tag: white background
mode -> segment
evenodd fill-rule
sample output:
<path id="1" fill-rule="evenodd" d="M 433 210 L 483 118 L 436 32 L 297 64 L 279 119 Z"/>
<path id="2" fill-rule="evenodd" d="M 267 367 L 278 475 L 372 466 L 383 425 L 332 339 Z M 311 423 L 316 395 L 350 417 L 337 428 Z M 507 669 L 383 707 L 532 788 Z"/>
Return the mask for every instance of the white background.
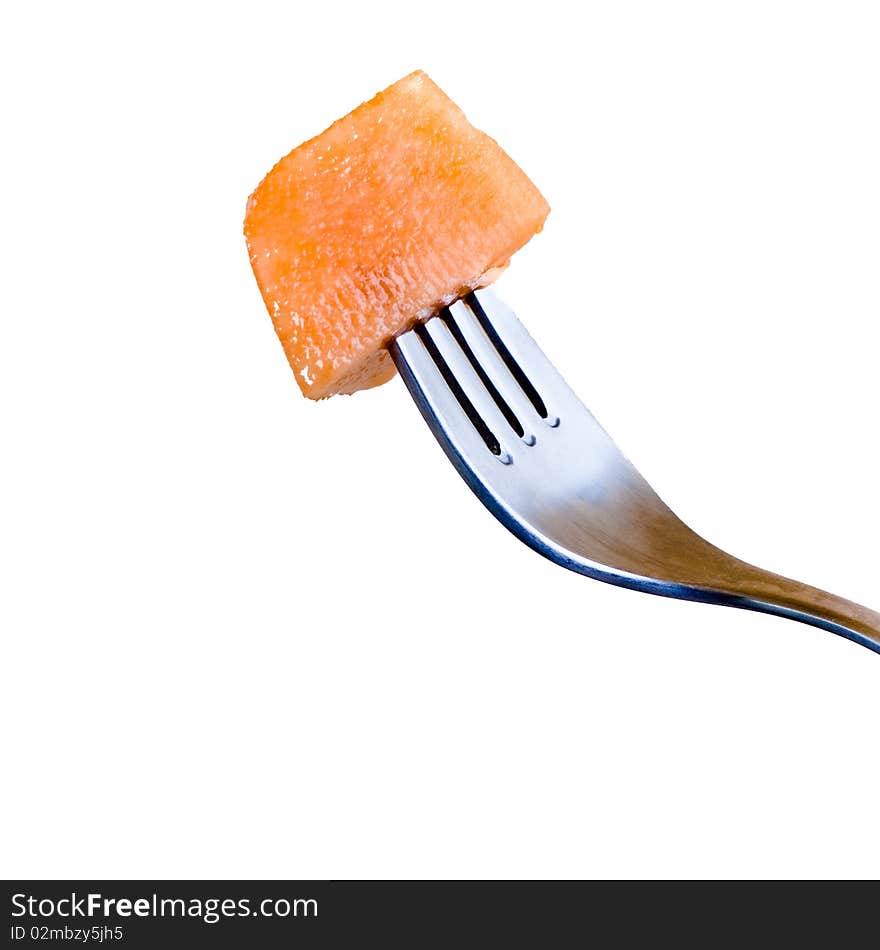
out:
<path id="1" fill-rule="evenodd" d="M 868 3 L 277 3 L 7 5 L 0 32 L 4 114 L 0 386 L 2 390 L 2 876 L 310 877 L 873 876 L 880 874 L 880 658 L 840 638 L 779 619 L 637 595 L 564 572 L 517 543 L 483 510 L 444 458 L 398 380 L 374 391 L 315 405 L 301 399 L 250 272 L 240 229 L 247 195 L 279 156 L 412 68 L 422 67 L 525 168 L 553 205 L 550 220 L 498 285 L 572 384 L 668 502 L 702 534 L 748 560 L 878 607 L 878 323 L 880 315 L 880 14 Z"/>

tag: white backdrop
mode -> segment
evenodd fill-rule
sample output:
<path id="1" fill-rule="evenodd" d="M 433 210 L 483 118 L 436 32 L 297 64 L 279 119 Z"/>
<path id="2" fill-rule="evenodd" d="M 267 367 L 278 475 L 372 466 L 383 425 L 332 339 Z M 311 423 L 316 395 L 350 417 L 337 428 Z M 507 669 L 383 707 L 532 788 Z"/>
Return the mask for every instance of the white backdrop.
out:
<path id="1" fill-rule="evenodd" d="M 481 508 L 447 462 L 400 384 L 318 405 L 301 399 L 250 274 L 241 228 L 246 196 L 279 156 L 412 68 L 422 67 L 527 170 L 554 207 L 545 230 L 516 259 L 499 288 L 613 436 L 674 508 L 711 541 L 749 560 L 880 608 L 878 397 L 880 214 L 880 12 L 874 3 L 296 3 L 18 5 L 2 13 L 0 72 L 4 90 L 2 169 L 2 584 L 3 877 L 307 877 L 878 876 L 880 825 L 877 809 L 880 657 L 836 637 L 779 619 L 637 595 L 566 573 L 520 545 Z"/>

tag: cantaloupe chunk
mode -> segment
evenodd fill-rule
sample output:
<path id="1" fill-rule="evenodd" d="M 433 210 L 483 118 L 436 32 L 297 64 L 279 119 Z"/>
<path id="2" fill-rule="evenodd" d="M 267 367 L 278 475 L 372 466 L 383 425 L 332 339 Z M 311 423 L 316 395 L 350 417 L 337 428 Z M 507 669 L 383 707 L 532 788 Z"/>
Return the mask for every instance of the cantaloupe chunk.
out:
<path id="1" fill-rule="evenodd" d="M 417 71 L 394 84 L 279 161 L 249 198 L 244 228 L 252 267 L 273 323 L 304 395 L 315 399 L 372 387 L 390 379 L 395 370 L 386 347 L 392 338 L 467 292 L 491 281 L 512 254 L 541 229 L 550 208 L 533 183 L 494 140 L 471 125 L 462 112 L 424 72 Z"/>

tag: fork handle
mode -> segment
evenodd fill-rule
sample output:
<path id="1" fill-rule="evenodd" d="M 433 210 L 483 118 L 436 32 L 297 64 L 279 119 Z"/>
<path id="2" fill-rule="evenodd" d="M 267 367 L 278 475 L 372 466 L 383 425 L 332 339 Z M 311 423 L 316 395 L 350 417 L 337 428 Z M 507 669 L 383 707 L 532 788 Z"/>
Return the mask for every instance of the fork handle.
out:
<path id="1" fill-rule="evenodd" d="M 744 576 L 738 577 L 735 586 L 729 595 L 736 601 L 733 605 L 778 615 L 815 626 L 847 638 L 880 654 L 880 613 L 846 599 L 822 590 L 743 563 Z"/>

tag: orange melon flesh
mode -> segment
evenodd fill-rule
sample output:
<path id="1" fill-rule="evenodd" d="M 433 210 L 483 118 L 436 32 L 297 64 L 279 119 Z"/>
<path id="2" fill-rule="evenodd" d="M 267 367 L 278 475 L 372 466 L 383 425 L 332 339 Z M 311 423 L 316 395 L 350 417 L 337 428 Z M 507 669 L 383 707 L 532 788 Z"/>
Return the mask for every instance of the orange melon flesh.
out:
<path id="1" fill-rule="evenodd" d="M 541 229 L 550 208 L 536 187 L 494 140 L 471 125 L 462 112 L 424 72 L 417 71 L 394 84 L 279 161 L 249 198 L 244 228 L 254 275 L 303 395 L 316 399 L 376 386 L 393 377 L 395 370 L 386 347 L 391 339 L 472 289 L 489 283 L 513 254 Z"/>

